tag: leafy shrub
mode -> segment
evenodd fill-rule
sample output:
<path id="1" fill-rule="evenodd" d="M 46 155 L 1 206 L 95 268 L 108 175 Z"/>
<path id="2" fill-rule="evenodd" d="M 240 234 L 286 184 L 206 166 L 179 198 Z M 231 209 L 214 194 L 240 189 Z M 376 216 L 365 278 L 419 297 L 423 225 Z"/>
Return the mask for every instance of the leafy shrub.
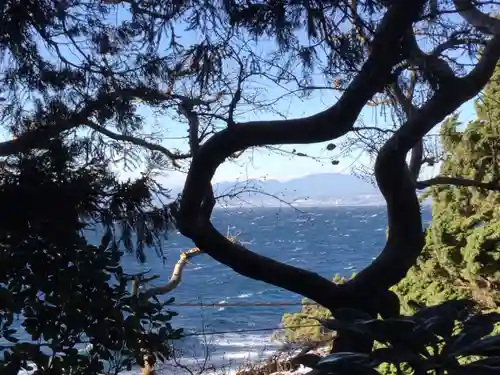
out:
<path id="1" fill-rule="evenodd" d="M 148 196 L 143 189 L 134 189 L 134 185 L 117 182 L 104 165 L 91 166 L 77 159 L 82 150 L 76 146 L 57 141 L 48 147 L 48 151 L 19 156 L 0 172 L 0 210 L 6 214 L 0 216 L 0 352 L 0 374 L 15 375 L 30 362 L 35 364 L 39 374 L 99 374 L 106 370 L 114 374 L 143 361 L 144 350 L 161 360 L 169 357 L 171 352 L 170 340 L 179 337 L 180 331 L 171 327 L 171 319 L 176 314 L 167 310 L 169 302 L 147 301 L 130 293 L 130 275 L 126 275 L 120 264 L 122 253 L 117 245 L 121 242 L 107 232 L 98 246 L 89 243 L 83 233 L 91 223 L 104 216 L 117 219 L 117 215 L 128 212 L 127 219 L 147 206 Z M 92 349 L 90 355 L 83 355 L 78 350 L 90 345 Z M 115 207 L 110 210 L 106 204 L 107 200 Z M 133 231 L 129 226 L 128 235 Z"/>
<path id="2" fill-rule="evenodd" d="M 388 319 L 372 319 L 366 314 L 348 309 L 340 310 L 334 313 L 341 318 L 321 320 L 325 329 L 349 331 L 355 332 L 373 340 L 379 344 L 369 353 L 335 353 L 323 358 L 313 355 L 305 355 L 294 360 L 295 363 L 303 363 L 313 367 L 323 374 L 379 374 L 387 371 L 388 366 L 395 368 L 399 374 L 408 373 L 427 375 L 448 374 L 463 375 L 472 374 L 500 374 L 500 335 L 495 334 L 495 326 L 500 320 L 500 314 L 494 312 L 485 314 L 475 311 L 476 304 L 470 300 L 446 301 L 439 305 L 422 308 L 411 316 L 404 316 Z M 349 320 L 342 319 L 342 315 L 349 315 Z"/>
<path id="3" fill-rule="evenodd" d="M 284 329 L 282 340 L 286 342 L 302 344 L 329 342 L 333 337 L 332 332 L 325 332 L 316 319 L 326 319 L 332 316 L 329 310 L 319 305 L 311 304 L 312 301 L 303 298 L 303 304 L 300 312 L 294 313 L 285 313 L 282 318 L 282 325 Z M 336 283 L 344 283 L 347 279 L 337 274 L 332 280 Z M 355 275 L 353 274 L 351 278 Z"/>
<path id="4" fill-rule="evenodd" d="M 435 304 L 447 300 L 462 298 L 473 298 L 486 310 L 499 308 L 500 302 L 499 286 L 500 282 L 500 192 L 487 189 L 449 185 L 437 185 L 428 189 L 425 194 L 432 198 L 432 221 L 426 232 L 426 245 L 416 264 L 394 290 L 403 299 L 415 299 L 427 304 Z M 443 150 L 443 159 L 439 175 L 446 176 L 458 176 L 476 181 L 498 185 L 499 176 L 497 166 L 500 162 L 500 153 L 498 153 L 500 117 L 499 105 L 500 91 L 500 64 L 483 92 L 480 99 L 475 103 L 477 118 L 466 124 L 460 124 L 458 114 L 450 117 L 441 125 L 440 138 Z"/>

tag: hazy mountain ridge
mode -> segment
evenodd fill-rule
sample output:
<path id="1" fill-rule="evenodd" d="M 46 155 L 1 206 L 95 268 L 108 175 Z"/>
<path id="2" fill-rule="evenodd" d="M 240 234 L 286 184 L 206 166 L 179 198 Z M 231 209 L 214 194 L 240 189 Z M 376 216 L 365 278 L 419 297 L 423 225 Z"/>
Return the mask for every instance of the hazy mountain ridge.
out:
<path id="1" fill-rule="evenodd" d="M 214 184 L 214 190 L 217 196 L 224 196 L 224 203 L 233 206 L 279 206 L 285 202 L 292 203 L 297 206 L 326 206 L 381 205 L 385 202 L 378 188 L 352 175 L 336 173 L 323 173 L 319 174 L 312 174 L 285 181 L 281 181 L 274 179 L 250 179 L 246 181 L 228 181 Z M 177 194 L 182 189 L 174 189 L 173 193 Z"/>

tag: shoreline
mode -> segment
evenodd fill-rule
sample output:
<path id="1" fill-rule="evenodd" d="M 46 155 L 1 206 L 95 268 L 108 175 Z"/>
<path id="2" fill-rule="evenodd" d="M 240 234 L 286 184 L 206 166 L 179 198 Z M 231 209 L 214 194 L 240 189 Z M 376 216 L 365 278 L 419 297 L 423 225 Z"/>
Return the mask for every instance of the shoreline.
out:
<path id="1" fill-rule="evenodd" d="M 305 354 L 314 354 L 323 357 L 329 354 L 330 348 L 327 344 L 309 349 L 297 347 L 288 349 L 286 348 L 270 350 L 247 350 L 236 358 L 226 358 L 223 356 L 213 356 L 209 354 L 204 358 L 181 355 L 168 361 L 164 364 L 157 364 L 156 369 L 158 375 L 201 375 L 205 374 L 218 375 L 301 375 L 309 373 L 312 369 L 303 365 L 293 363 L 293 359 Z M 211 349 L 207 347 L 207 353 Z"/>
<path id="2" fill-rule="evenodd" d="M 311 354 L 323 357 L 329 354 L 330 349 L 328 345 L 323 345 L 309 349 L 305 348 L 286 351 L 282 350 L 279 350 L 269 357 L 260 361 L 248 364 L 249 367 L 240 370 L 235 373 L 235 375 L 292 375 L 305 374 L 314 370 L 301 364 L 294 363 L 294 359 L 306 354 Z"/>

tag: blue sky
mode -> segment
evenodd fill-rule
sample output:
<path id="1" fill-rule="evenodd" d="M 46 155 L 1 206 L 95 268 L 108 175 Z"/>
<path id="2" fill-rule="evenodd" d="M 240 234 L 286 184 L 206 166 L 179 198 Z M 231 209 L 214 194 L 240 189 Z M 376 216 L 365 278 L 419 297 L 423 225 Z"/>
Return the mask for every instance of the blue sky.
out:
<path id="1" fill-rule="evenodd" d="M 355 151 L 347 157 L 339 158 L 336 151 L 330 152 L 325 149 L 327 143 L 320 144 L 288 146 L 283 149 L 290 151 L 294 149 L 300 152 L 316 157 L 316 159 L 278 154 L 265 149 L 256 149 L 245 152 L 236 162 L 226 162 L 218 169 L 213 182 L 239 180 L 249 178 L 273 178 L 281 180 L 285 180 L 313 173 L 349 173 L 354 164 L 368 164 L 367 155 L 362 155 L 359 151 Z M 276 109 L 288 118 L 297 118 L 314 114 L 334 104 L 340 94 L 332 90 L 319 90 L 305 100 L 293 96 L 289 96 L 278 103 Z M 144 108 L 141 113 L 146 117 L 147 123 L 145 133 L 152 130 L 160 130 L 164 135 L 163 145 L 168 148 L 178 148 L 186 150 L 187 146 L 185 140 L 178 139 L 187 135 L 186 125 L 175 121 L 170 117 L 157 117 Z M 358 126 L 381 126 L 388 125 L 390 118 L 386 118 L 380 114 L 380 107 L 368 107 L 360 114 Z M 176 186 L 181 185 L 184 179 L 184 174 L 177 172 L 170 172 L 163 179 L 166 186 Z M 180 33 L 183 44 L 189 44 L 195 42 L 201 37 L 193 31 Z M 471 103 L 467 103 L 461 110 L 461 120 L 468 121 L 474 114 Z M 257 115 L 250 116 L 242 120 L 254 120 L 277 119 L 276 114 L 262 112 Z M 280 96 L 283 92 L 276 87 L 270 87 L 268 83 L 262 82 L 266 87 L 266 93 L 269 98 Z M 123 178 L 135 176 L 141 171 L 123 171 L 119 165 L 117 169 Z M 261 43 L 256 47 L 264 51 L 270 48 L 274 48 L 272 41 Z M 117 19 L 110 15 L 110 21 L 115 22 L 119 19 L 129 18 L 121 9 L 116 15 Z M 320 74 L 315 74 L 316 84 L 325 84 Z M 335 166 L 331 164 L 331 159 L 337 159 L 341 162 Z M 436 168 L 425 171 L 428 175 L 436 172 Z M 68 51 L 71 56 L 70 60 L 75 60 L 74 52 Z M 337 140 L 333 142 L 339 144 L 341 140 Z M 3 136 L 9 137 L 4 131 Z"/>
<path id="2" fill-rule="evenodd" d="M 368 158 L 356 151 L 345 157 L 339 158 L 340 164 L 333 166 L 329 160 L 336 159 L 336 152 L 327 151 L 326 146 L 329 142 L 324 143 L 307 145 L 291 145 L 283 148 L 287 150 L 295 149 L 299 151 L 319 158 L 315 160 L 311 158 L 283 155 L 261 148 L 247 151 L 235 162 L 226 162 L 220 166 L 214 178 L 214 182 L 240 180 L 248 178 L 270 178 L 285 180 L 313 173 L 350 173 L 351 167 L 356 164 L 369 162 Z M 323 92 L 306 101 L 295 99 L 281 103 L 281 110 L 290 118 L 304 117 L 323 110 L 327 106 L 333 104 L 336 100 L 332 92 Z M 380 108 L 367 107 L 361 114 L 358 120 L 363 123 L 357 126 L 384 126 L 388 120 L 379 114 Z M 176 186 L 183 184 L 184 174 L 176 172 L 171 172 L 165 178 L 166 186 Z M 467 102 L 460 109 L 460 117 L 462 121 L 466 122 L 474 117 L 473 102 Z M 171 124 L 170 128 L 181 129 L 170 134 L 172 138 L 181 137 L 186 134 L 185 124 L 174 124 L 171 119 L 166 118 L 162 121 L 167 121 Z M 164 146 L 173 148 L 177 147 L 185 149 L 186 145 L 184 141 L 166 139 L 163 143 Z M 423 175 L 428 176 L 438 173 L 438 167 L 426 169 Z M 260 115 L 259 120 L 276 118 L 272 113 Z M 341 139 L 333 142 L 340 145 Z M 132 175 L 125 172 L 124 176 Z M 150 116 L 149 121 L 154 122 Z"/>
<path id="3" fill-rule="evenodd" d="M 290 145 L 282 148 L 289 151 L 294 150 L 316 157 L 311 158 L 283 155 L 261 148 L 247 151 L 235 162 L 226 162 L 220 166 L 214 177 L 214 182 L 241 180 L 249 178 L 270 178 L 285 180 L 313 173 L 349 173 L 353 165 L 366 164 L 370 163 L 367 156 L 356 150 L 346 157 L 338 158 L 338 152 L 331 152 L 326 150 L 326 146 L 330 141 L 322 144 L 306 145 Z M 279 102 L 276 109 L 288 118 L 296 118 L 308 116 L 321 111 L 334 104 L 341 94 L 332 90 L 318 90 L 305 100 L 292 96 L 288 96 Z M 171 118 L 153 118 L 152 113 L 144 112 L 151 127 L 155 129 L 155 123 L 163 130 L 167 130 L 168 136 L 172 139 L 165 139 L 162 144 L 167 147 L 188 150 L 185 140 L 173 139 L 187 136 L 186 124 L 178 123 Z M 357 126 L 388 126 L 391 120 L 380 114 L 380 107 L 366 107 L 359 117 Z M 164 178 L 165 186 L 175 186 L 182 185 L 186 175 L 178 172 L 171 172 Z M 180 32 L 182 43 L 187 44 L 201 41 L 199 33 L 191 31 Z M 460 110 L 461 120 L 465 122 L 473 118 L 474 114 L 472 102 L 464 104 Z M 270 98 L 278 97 L 284 93 L 276 86 L 270 87 L 269 83 L 262 80 L 262 84 L 266 89 L 266 95 Z M 270 120 L 280 118 L 270 112 L 251 116 L 239 120 Z M 273 41 L 259 41 L 259 45 L 255 48 L 265 52 L 276 48 Z M 423 178 L 434 175 L 438 172 L 439 166 L 423 170 Z M 317 85 L 328 85 L 321 74 L 312 74 Z M 306 33 L 298 35 L 301 42 L 307 43 Z M 120 172 L 124 177 L 137 175 L 133 172 Z M 332 166 L 331 159 L 338 159 L 341 163 Z M 342 139 L 333 141 L 338 145 Z M 175 29 L 178 34 L 180 29 Z M 450 17 L 455 18 L 455 14 Z"/>

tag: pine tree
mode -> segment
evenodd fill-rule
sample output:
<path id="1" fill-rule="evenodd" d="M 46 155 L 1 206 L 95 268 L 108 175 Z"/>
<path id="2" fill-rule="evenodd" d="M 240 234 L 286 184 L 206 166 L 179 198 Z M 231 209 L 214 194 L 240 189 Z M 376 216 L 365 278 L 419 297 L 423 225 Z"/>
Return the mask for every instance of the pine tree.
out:
<path id="1" fill-rule="evenodd" d="M 487 308 L 496 308 L 500 303 L 500 294 L 497 289 L 500 284 L 500 192 L 494 190 L 460 186 L 440 185 L 431 188 L 427 194 L 433 198 L 432 221 L 427 231 L 426 246 L 417 264 L 397 287 L 398 292 L 406 299 L 416 299 L 428 304 L 434 304 L 446 299 L 468 296 L 473 298 Z M 499 180 L 500 143 L 500 67 L 475 104 L 477 118 L 468 123 L 463 130 L 457 115 L 448 118 L 442 126 L 440 135 L 444 154 L 440 175 L 445 176 L 471 179 L 486 183 L 497 184 Z"/>

